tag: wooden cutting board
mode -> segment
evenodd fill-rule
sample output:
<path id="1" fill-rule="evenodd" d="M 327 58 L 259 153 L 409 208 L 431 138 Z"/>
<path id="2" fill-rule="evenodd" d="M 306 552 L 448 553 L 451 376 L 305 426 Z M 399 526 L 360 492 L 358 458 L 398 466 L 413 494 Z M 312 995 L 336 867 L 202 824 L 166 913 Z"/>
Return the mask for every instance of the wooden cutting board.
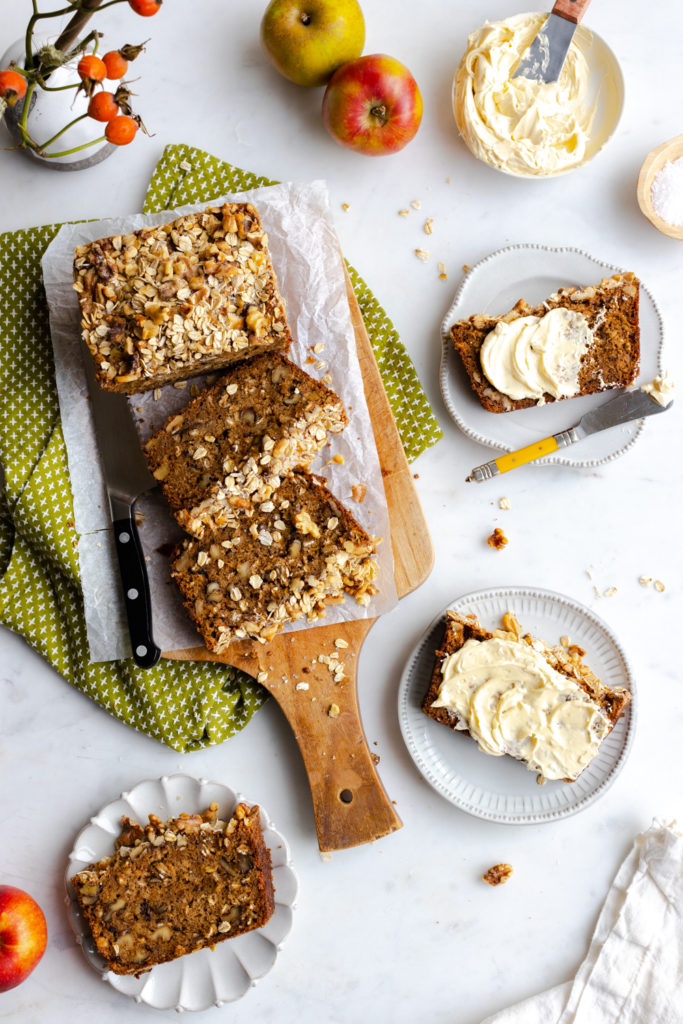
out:
<path id="1" fill-rule="evenodd" d="M 186 660 L 213 660 L 238 667 L 255 677 L 262 671 L 268 674 L 263 686 L 274 696 L 290 724 L 302 754 L 311 789 L 319 846 L 322 851 L 333 851 L 369 842 L 397 830 L 402 824 L 379 779 L 362 727 L 357 696 L 357 667 L 360 648 L 375 619 L 362 619 L 312 628 L 278 636 L 266 646 L 248 640 L 234 645 L 223 655 L 212 654 L 204 647 L 165 652 L 163 657 Z M 417 588 L 430 574 L 434 557 L 431 541 L 407 461 L 352 286 L 347 277 L 347 290 L 366 396 L 379 457 L 389 513 L 396 586 L 399 598 Z M 318 659 L 334 655 L 343 666 L 345 678 L 337 683 L 328 664 Z M 295 689 L 300 682 L 308 683 L 308 690 Z M 346 648 L 335 646 L 338 639 L 347 643 Z"/>

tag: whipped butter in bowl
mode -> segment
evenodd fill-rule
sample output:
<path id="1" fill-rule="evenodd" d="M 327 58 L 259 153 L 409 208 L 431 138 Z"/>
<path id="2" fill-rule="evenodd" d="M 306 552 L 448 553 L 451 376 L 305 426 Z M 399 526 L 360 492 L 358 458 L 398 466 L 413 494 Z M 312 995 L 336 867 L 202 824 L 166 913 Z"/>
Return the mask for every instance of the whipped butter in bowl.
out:
<path id="1" fill-rule="evenodd" d="M 477 158 L 508 174 L 530 178 L 550 177 L 565 173 L 583 165 L 601 149 L 615 130 L 622 111 L 624 94 L 623 79 L 617 60 L 603 41 L 583 26 L 577 27 L 558 82 L 546 83 L 512 75 L 547 17 L 547 13 L 525 13 L 496 22 L 488 22 L 470 35 L 466 51 L 456 72 L 453 88 L 453 104 L 455 119 L 463 140 Z"/>

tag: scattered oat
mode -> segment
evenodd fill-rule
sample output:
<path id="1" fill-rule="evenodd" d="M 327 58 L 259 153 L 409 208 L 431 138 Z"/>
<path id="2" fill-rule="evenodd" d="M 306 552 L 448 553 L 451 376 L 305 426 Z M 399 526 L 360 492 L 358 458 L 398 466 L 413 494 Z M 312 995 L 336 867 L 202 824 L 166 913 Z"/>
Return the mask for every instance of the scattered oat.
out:
<path id="1" fill-rule="evenodd" d="M 367 492 L 367 486 L 364 484 L 354 484 L 351 488 L 352 496 L 354 501 L 361 504 L 364 500 Z"/>
<path id="2" fill-rule="evenodd" d="M 592 567 L 586 568 L 586 574 L 591 582 L 593 587 L 593 591 L 596 598 L 600 598 L 602 596 L 601 592 L 595 583 L 593 574 Z"/>
<path id="3" fill-rule="evenodd" d="M 304 682 L 301 682 L 296 684 L 295 689 L 298 691 L 305 691 L 309 690 L 309 684 Z"/>
<path id="4" fill-rule="evenodd" d="M 192 170 L 192 166 L 188 161 L 184 160 L 179 163 L 180 170 L 181 169 L 187 172 L 188 172 Z"/>
<path id="5" fill-rule="evenodd" d="M 344 649 L 348 648 L 349 644 L 345 639 L 341 638 L 336 638 L 334 642 L 335 646 L 340 649 Z"/>
<path id="6" fill-rule="evenodd" d="M 492 886 L 497 886 L 506 882 L 510 877 L 513 872 L 512 866 L 506 863 L 502 863 L 493 866 L 482 876 L 482 880 Z"/>
<path id="7" fill-rule="evenodd" d="M 268 678 L 268 672 L 262 669 L 257 675 L 257 682 L 264 683 Z"/>
<path id="8" fill-rule="evenodd" d="M 332 703 L 329 707 L 327 712 L 329 717 L 335 718 L 339 716 L 340 712 L 340 708 L 336 703 Z"/>
<path id="9" fill-rule="evenodd" d="M 652 582 L 652 577 L 640 576 L 638 580 L 639 584 L 644 587 L 649 586 Z"/>
<path id="10" fill-rule="evenodd" d="M 433 228 L 434 218 L 431 217 L 426 219 L 423 228 L 425 234 L 429 235 L 433 234 Z"/>
<path id="11" fill-rule="evenodd" d="M 332 458 L 332 460 L 331 461 L 337 464 L 342 465 L 344 464 L 344 459 L 343 455 L 339 454 L 335 454 Z"/>
<path id="12" fill-rule="evenodd" d="M 448 278 L 445 265 L 443 262 L 439 262 L 438 266 L 439 274 L 439 279 L 443 280 L 447 280 Z"/>
<path id="13" fill-rule="evenodd" d="M 158 401 L 161 397 L 161 390 L 160 388 L 157 388 L 153 389 L 153 399 L 154 401 Z"/>
<path id="14" fill-rule="evenodd" d="M 421 201 L 417 199 L 416 199 L 410 202 L 410 204 L 413 209 L 418 210 L 421 208 Z"/>
<path id="15" fill-rule="evenodd" d="M 377 766 L 380 762 L 380 755 L 376 754 L 377 753 L 371 753 L 371 760 L 374 766 Z"/>
<path id="16" fill-rule="evenodd" d="M 537 785 L 541 786 L 545 785 L 547 781 L 545 777 L 541 775 L 537 775 L 536 781 Z"/>
<path id="17" fill-rule="evenodd" d="M 563 648 L 568 649 L 570 645 L 570 639 L 568 635 L 563 635 L 560 639 L 560 643 Z"/>
<path id="18" fill-rule="evenodd" d="M 181 390 L 186 388 L 188 383 L 185 379 L 182 381 L 177 381 L 173 382 L 173 387 L 176 389 Z"/>
<path id="19" fill-rule="evenodd" d="M 504 496 L 499 499 L 499 508 L 502 510 L 510 510 L 511 506 L 510 498 Z"/>
<path id="20" fill-rule="evenodd" d="M 471 270 L 471 266 L 467 264 L 463 264 L 462 266 L 462 270 L 466 273 L 467 273 Z"/>
<path id="21" fill-rule="evenodd" d="M 487 542 L 490 547 L 496 550 L 502 550 L 508 543 L 508 539 L 500 528 L 496 527 L 493 532 L 488 538 Z"/>
<path id="22" fill-rule="evenodd" d="M 610 597 L 614 596 L 617 592 L 617 586 L 612 586 L 607 588 L 604 592 L 603 596 Z"/>
<path id="23" fill-rule="evenodd" d="M 324 343 L 320 342 L 318 342 L 313 346 L 312 351 L 317 354 L 318 354 L 324 350 Z"/>
<path id="24" fill-rule="evenodd" d="M 407 209 L 401 209 L 397 212 L 399 216 L 405 217 L 409 216 L 411 210 Z"/>
<path id="25" fill-rule="evenodd" d="M 342 211 L 347 213 L 350 208 L 350 204 L 349 204 L 345 202 L 341 204 Z"/>
<path id="26" fill-rule="evenodd" d="M 655 590 L 659 592 L 664 592 L 665 588 L 665 584 L 661 581 L 659 580 L 655 580 L 653 585 Z"/>
<path id="27" fill-rule="evenodd" d="M 330 862 L 332 859 L 332 852 L 320 851 L 320 859 L 324 862 Z"/>
<path id="28" fill-rule="evenodd" d="M 430 257 L 429 251 L 421 248 L 416 248 L 414 251 L 417 258 L 424 262 L 428 261 Z"/>

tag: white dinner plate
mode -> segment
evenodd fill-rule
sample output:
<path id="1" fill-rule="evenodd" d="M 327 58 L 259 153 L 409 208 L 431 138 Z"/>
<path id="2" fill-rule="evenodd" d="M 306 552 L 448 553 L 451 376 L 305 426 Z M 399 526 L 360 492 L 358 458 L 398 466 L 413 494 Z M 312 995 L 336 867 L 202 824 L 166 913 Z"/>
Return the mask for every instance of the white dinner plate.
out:
<path id="1" fill-rule="evenodd" d="M 486 411 L 477 399 L 450 338 L 449 329 L 455 321 L 480 313 L 496 316 L 509 311 L 521 297 L 534 306 L 562 287 L 595 285 L 601 278 L 624 271 L 574 248 L 551 248 L 540 245 L 519 244 L 496 251 L 476 264 L 464 278 L 442 324 L 441 388 L 445 404 L 452 418 L 466 435 L 483 445 L 503 451 L 512 451 L 574 426 L 585 413 L 609 400 L 611 392 L 548 403 L 544 406 L 498 414 Z M 610 461 L 626 452 L 642 433 L 644 420 L 614 427 L 590 436 L 577 444 L 529 464 L 534 466 L 551 464 L 590 468 Z M 641 281 L 640 296 L 640 369 L 635 385 L 648 382 L 662 372 L 661 351 L 663 340 L 663 322 L 654 298 Z"/>
<path id="2" fill-rule="evenodd" d="M 219 819 L 228 820 L 238 802 L 253 803 L 223 784 L 179 774 L 155 780 L 144 780 L 101 809 L 79 833 L 69 857 L 66 875 L 67 901 L 72 926 L 88 962 L 101 977 L 120 992 L 155 1008 L 199 1011 L 238 999 L 273 967 L 282 942 L 290 931 L 298 884 L 290 861 L 286 841 L 271 823 L 264 809 L 260 807 L 261 824 L 266 845 L 271 851 L 276 907 L 271 918 L 263 927 L 171 961 L 154 967 L 139 977 L 111 973 L 95 948 L 91 934 L 76 901 L 70 879 L 73 875 L 114 851 L 114 842 L 120 833 L 120 819 L 123 814 L 146 825 L 150 812 L 166 820 L 183 812 L 196 813 L 206 810 L 213 800 L 219 804 Z"/>
<path id="3" fill-rule="evenodd" d="M 462 613 L 473 612 L 487 630 L 498 628 L 506 611 L 513 612 L 524 630 L 554 646 L 563 635 L 586 650 L 585 661 L 605 685 L 625 687 L 631 691 L 632 701 L 600 747 L 597 755 L 575 782 L 549 781 L 539 786 L 536 774 L 509 756 L 496 757 L 483 753 L 472 739 L 427 717 L 421 709 L 433 672 L 436 651 L 443 635 L 445 609 L 429 626 L 409 658 L 401 680 L 398 704 L 401 730 L 411 756 L 426 781 L 452 804 L 475 816 L 507 824 L 536 824 L 563 818 L 580 811 L 604 794 L 623 766 L 631 746 L 635 723 L 635 684 L 625 654 L 609 627 L 589 609 L 563 595 L 544 590 L 515 587 L 485 589 L 462 596 L 447 607 Z"/>

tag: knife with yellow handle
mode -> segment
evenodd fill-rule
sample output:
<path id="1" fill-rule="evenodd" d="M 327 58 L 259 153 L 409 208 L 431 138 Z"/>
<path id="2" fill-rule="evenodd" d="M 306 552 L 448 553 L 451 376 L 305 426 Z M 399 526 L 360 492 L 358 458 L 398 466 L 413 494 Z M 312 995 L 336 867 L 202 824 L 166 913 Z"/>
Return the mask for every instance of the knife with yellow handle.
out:
<path id="1" fill-rule="evenodd" d="M 467 481 L 482 482 L 543 457 L 577 442 L 592 434 L 614 426 L 663 412 L 673 404 L 672 399 L 663 403 L 647 391 L 640 389 L 634 389 L 620 394 L 596 409 L 585 414 L 575 426 L 517 450 L 503 455 L 474 469 L 466 479 Z"/>

